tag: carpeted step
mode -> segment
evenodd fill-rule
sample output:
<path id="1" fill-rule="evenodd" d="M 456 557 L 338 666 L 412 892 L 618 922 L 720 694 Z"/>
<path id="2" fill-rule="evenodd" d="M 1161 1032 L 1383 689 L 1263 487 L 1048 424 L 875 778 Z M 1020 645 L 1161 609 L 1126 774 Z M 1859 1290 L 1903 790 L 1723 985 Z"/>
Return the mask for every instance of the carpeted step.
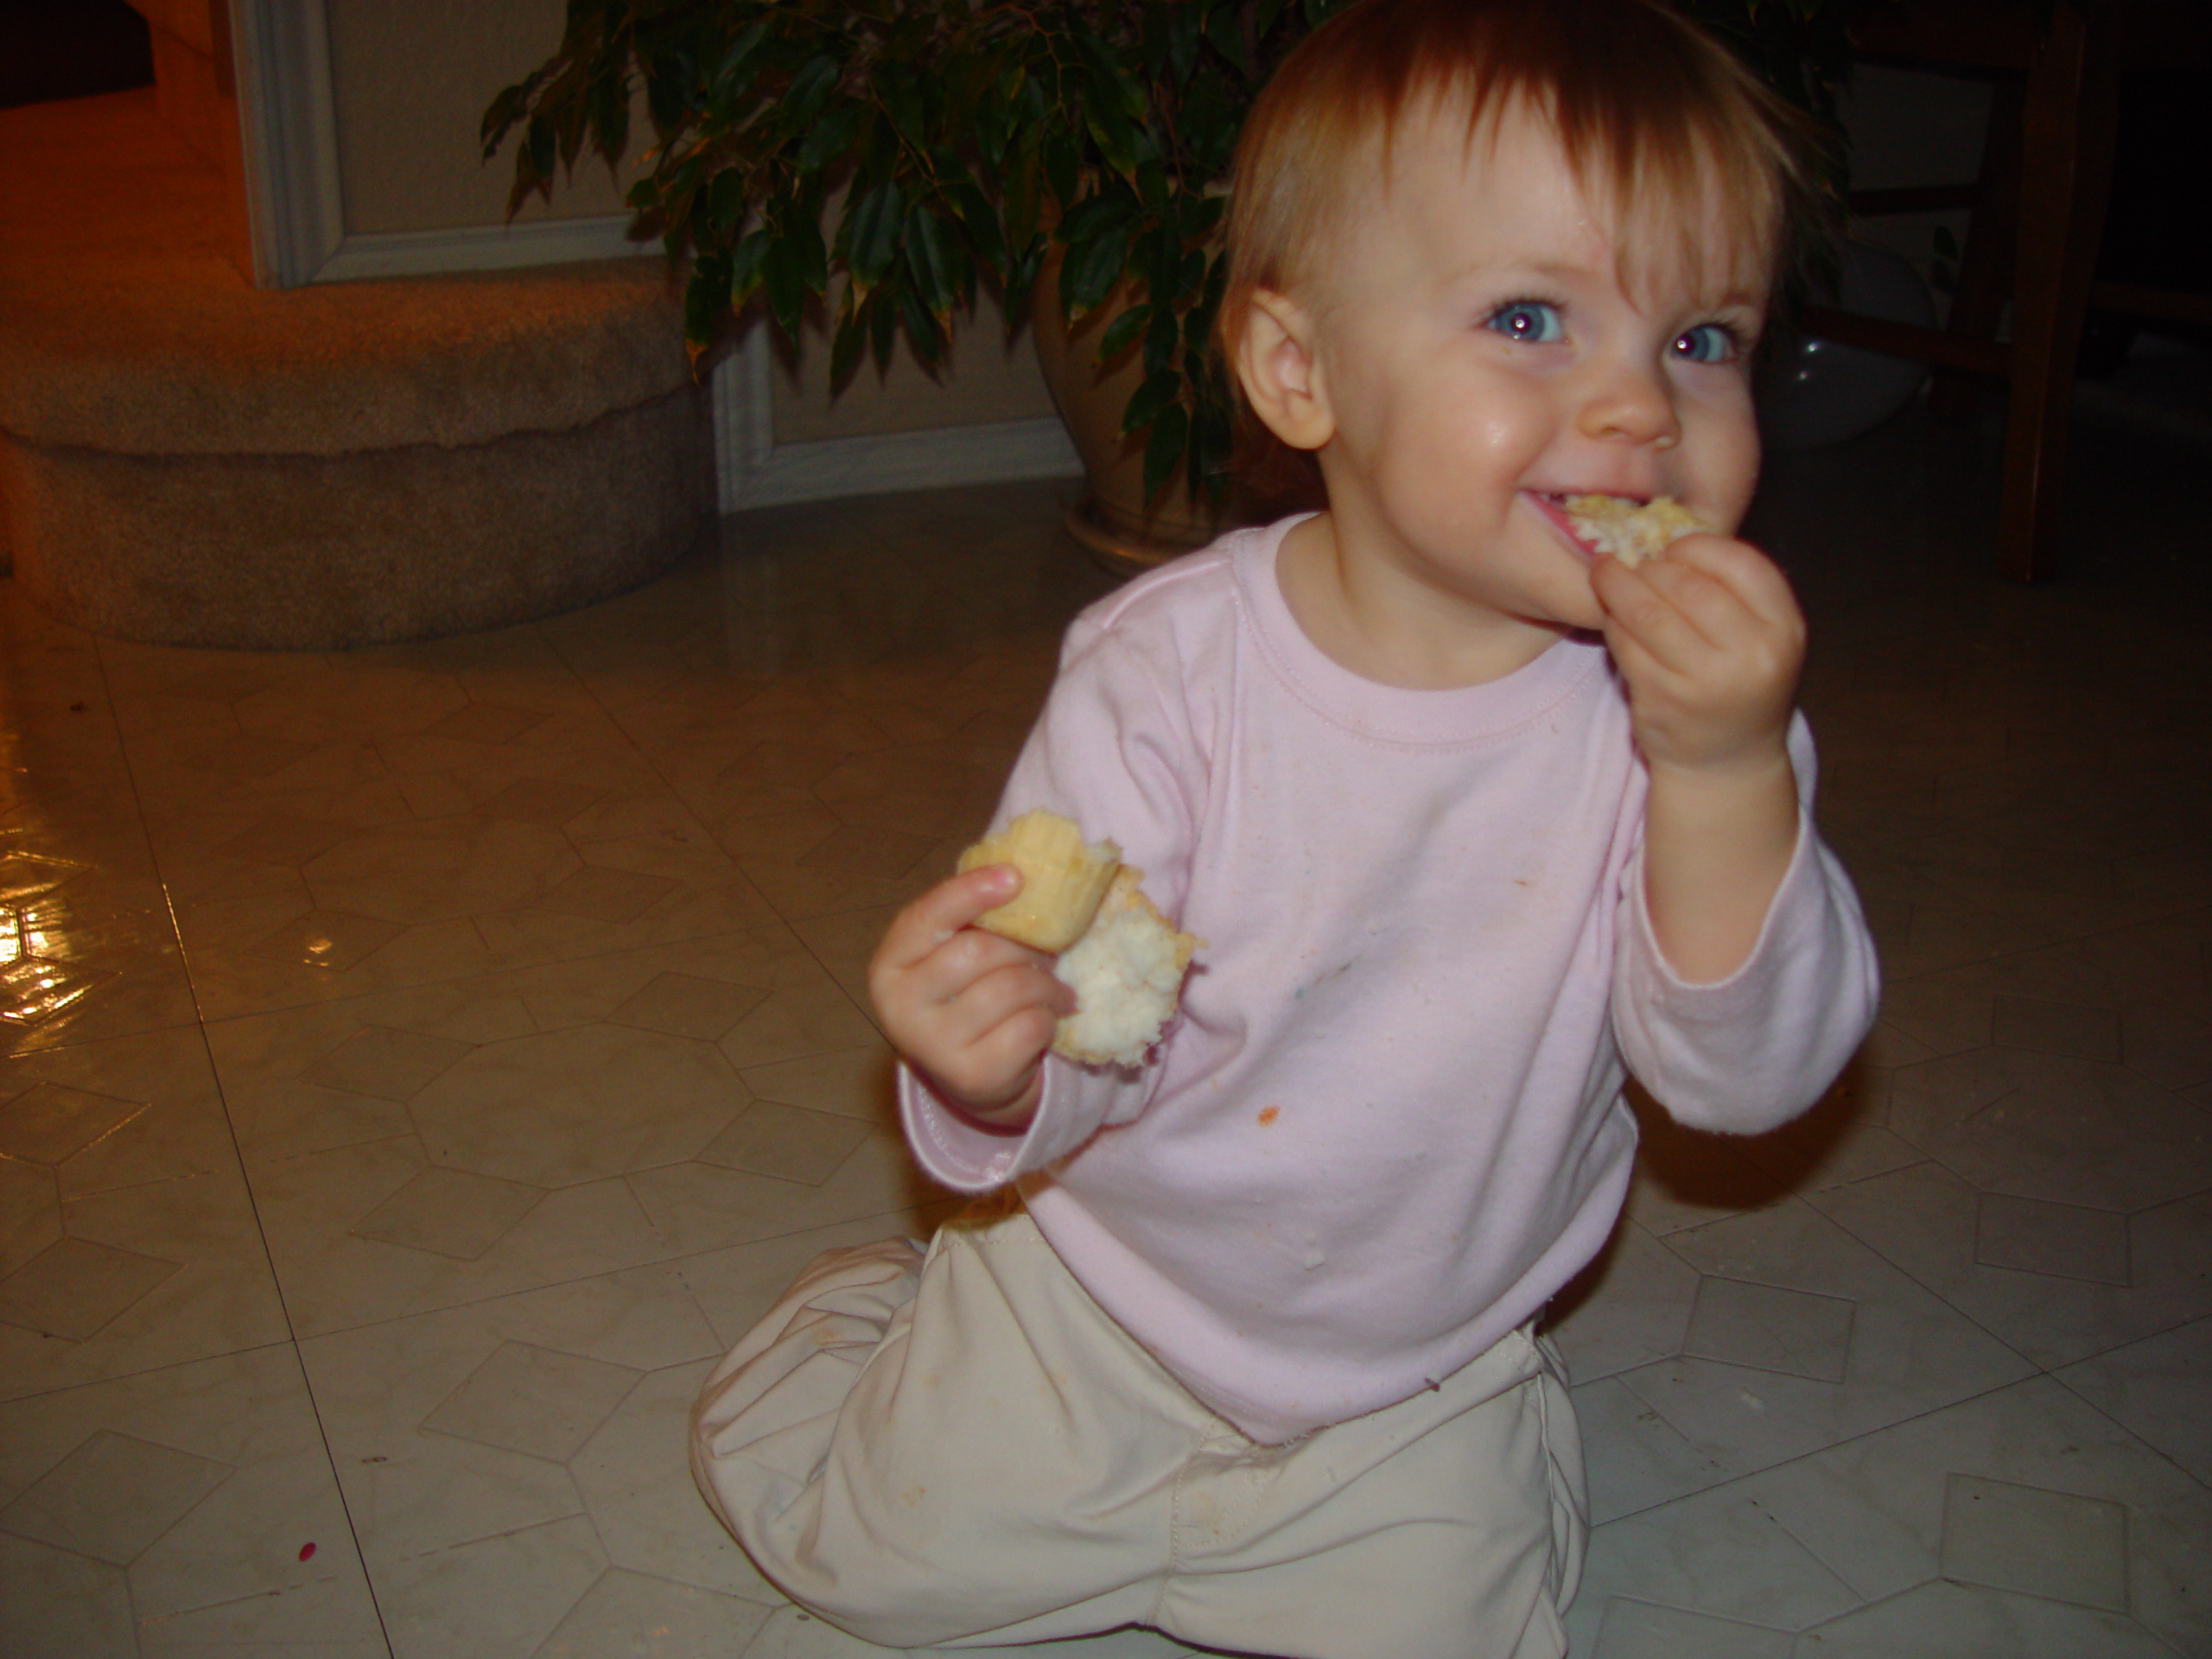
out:
<path id="1" fill-rule="evenodd" d="M 675 285 L 657 259 L 261 292 L 245 287 L 173 200 L 151 201 L 137 239 L 115 217 L 194 176 L 142 92 L 0 111 L 0 151 L 21 159 L 0 188 L 0 504 L 17 582 L 44 609 L 92 631 L 163 643 L 323 649 L 509 624 L 587 602 L 650 578 L 691 543 L 712 505 L 705 399 L 684 357 Z"/>

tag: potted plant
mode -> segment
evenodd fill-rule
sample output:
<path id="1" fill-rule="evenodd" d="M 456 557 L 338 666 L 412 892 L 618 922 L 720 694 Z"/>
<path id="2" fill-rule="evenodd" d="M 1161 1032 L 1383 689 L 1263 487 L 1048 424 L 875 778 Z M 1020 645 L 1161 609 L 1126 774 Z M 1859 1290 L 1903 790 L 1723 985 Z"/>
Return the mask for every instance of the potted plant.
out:
<path id="1" fill-rule="evenodd" d="M 1282 55 L 1346 0 L 570 0 L 560 50 L 491 103 L 481 131 L 487 160 L 518 130 L 510 211 L 591 149 L 612 165 L 626 151 L 632 88 L 641 81 L 654 132 L 648 173 L 626 199 L 675 257 L 690 256 L 686 333 L 696 358 L 734 310 L 760 300 L 777 327 L 795 337 L 818 304 L 831 337 L 831 381 L 843 386 L 869 354 L 886 365 L 901 338 L 925 369 L 941 363 L 952 327 L 988 292 L 1013 330 L 1037 307 L 1047 373 L 1108 385 L 1121 408 L 1087 459 L 1096 490 L 1115 491 L 1099 474 L 1128 450 L 1116 532 L 1147 527 L 1171 547 L 1201 540 L 1226 497 L 1233 404 L 1211 333 L 1227 274 L 1219 232 L 1235 138 L 1257 92 Z M 1849 54 L 1838 0 L 1681 0 L 1685 10 L 1730 41 L 1787 95 L 1827 118 Z M 1065 385 L 1054 393 L 1075 429 Z"/>

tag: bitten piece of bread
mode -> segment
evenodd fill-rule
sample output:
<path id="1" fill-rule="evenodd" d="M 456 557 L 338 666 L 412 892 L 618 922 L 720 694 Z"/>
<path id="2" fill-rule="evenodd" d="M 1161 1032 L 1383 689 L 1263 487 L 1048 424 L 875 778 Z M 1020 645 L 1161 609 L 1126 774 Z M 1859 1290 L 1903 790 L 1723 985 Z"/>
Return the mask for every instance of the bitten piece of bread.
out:
<path id="1" fill-rule="evenodd" d="M 1090 927 L 1056 963 L 1053 973 L 1077 993 L 1077 1012 L 1059 1020 L 1052 1047 L 1064 1056 L 1086 1064 L 1138 1065 L 1177 1007 L 1182 979 L 1199 940 L 1174 928 L 1140 889 L 1142 872 L 1125 864 L 1117 872 Z"/>
<path id="2" fill-rule="evenodd" d="M 1713 527 L 1671 497 L 1659 496 L 1643 505 L 1625 498 L 1603 494 L 1585 494 L 1566 497 L 1562 507 L 1575 533 L 1593 547 L 1631 568 L 1663 550 L 1682 536 L 1713 531 Z"/>
<path id="3" fill-rule="evenodd" d="M 1110 840 L 1086 845 L 1076 823 L 1065 817 L 1039 810 L 1016 817 L 998 836 L 988 837 L 963 851 L 957 863 L 959 873 L 996 863 L 1012 864 L 1023 876 L 1023 887 L 1013 899 L 982 914 L 976 925 L 1035 949 L 1057 955 L 1072 944 L 1090 928 L 1120 863 L 1120 849 Z"/>
<path id="4" fill-rule="evenodd" d="M 1002 831 L 969 848 L 957 861 L 960 872 L 1004 861 L 1020 870 L 1025 886 L 1014 899 L 980 916 L 976 925 L 1058 957 L 1053 972 L 1077 994 L 1077 1012 L 1059 1020 L 1052 1047 L 1069 1058 L 1089 1064 L 1139 1065 L 1177 1007 L 1182 977 L 1200 940 L 1176 930 L 1141 890 L 1142 871 L 1120 863 L 1119 848 L 1110 839 L 1086 845 L 1071 819 L 1041 810 L 1021 814 Z"/>

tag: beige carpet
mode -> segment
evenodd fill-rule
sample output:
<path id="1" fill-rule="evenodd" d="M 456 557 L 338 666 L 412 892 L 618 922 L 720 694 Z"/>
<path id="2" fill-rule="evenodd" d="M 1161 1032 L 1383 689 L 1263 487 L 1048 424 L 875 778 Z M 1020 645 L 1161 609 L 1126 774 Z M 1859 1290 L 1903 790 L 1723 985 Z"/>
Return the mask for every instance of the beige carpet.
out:
<path id="1" fill-rule="evenodd" d="M 650 577 L 690 543 L 712 499 L 704 403 L 681 349 L 677 292 L 658 260 L 264 291 L 249 289 L 222 253 L 220 181 L 162 126 L 149 90 L 0 112 L 0 516 L 18 583 L 44 609 L 92 631 L 164 643 L 302 648 L 353 645 L 508 624 L 588 601 Z"/>

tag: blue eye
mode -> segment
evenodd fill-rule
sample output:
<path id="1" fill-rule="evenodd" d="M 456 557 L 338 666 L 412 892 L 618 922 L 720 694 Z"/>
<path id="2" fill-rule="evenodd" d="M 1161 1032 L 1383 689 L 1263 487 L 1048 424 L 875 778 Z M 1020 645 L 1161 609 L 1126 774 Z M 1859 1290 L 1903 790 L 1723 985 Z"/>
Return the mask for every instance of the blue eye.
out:
<path id="1" fill-rule="evenodd" d="M 1485 327 L 1511 339 L 1529 343 L 1554 343 L 1564 338 L 1563 325 L 1557 308 L 1548 302 L 1537 301 L 1517 301 L 1503 305 L 1485 320 Z"/>
<path id="2" fill-rule="evenodd" d="M 1696 326 L 1678 336 L 1674 342 L 1674 350 L 1678 355 L 1692 361 L 1705 364 L 1717 364 L 1732 360 L 1737 353 L 1738 343 L 1733 331 L 1723 324 L 1707 323 Z"/>

